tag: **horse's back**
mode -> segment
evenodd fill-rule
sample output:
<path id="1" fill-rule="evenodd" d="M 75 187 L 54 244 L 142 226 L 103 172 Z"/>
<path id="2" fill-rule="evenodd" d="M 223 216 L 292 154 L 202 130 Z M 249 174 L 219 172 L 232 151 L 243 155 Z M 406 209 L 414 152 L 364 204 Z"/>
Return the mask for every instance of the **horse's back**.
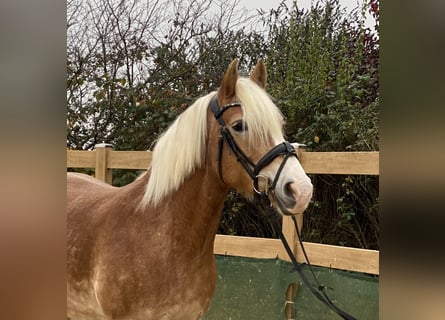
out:
<path id="1" fill-rule="evenodd" d="M 91 176 L 84 174 L 80 173 L 68 172 L 67 175 L 67 196 L 78 194 L 92 192 L 101 192 L 109 190 L 116 189 L 108 184 Z"/>
<path id="2" fill-rule="evenodd" d="M 88 175 L 76 173 L 67 173 L 67 208 L 68 230 L 68 245 L 72 245 L 75 239 L 85 239 L 90 232 L 94 232 L 93 228 L 99 224 L 105 214 L 104 210 L 100 210 L 107 202 L 112 197 L 110 196 L 116 188 L 109 185 Z"/>
<path id="3" fill-rule="evenodd" d="M 111 195 L 117 188 L 114 187 L 93 177 L 84 174 L 76 173 L 67 173 L 67 212 L 69 220 L 78 215 L 82 215 L 85 222 L 99 213 L 98 212 L 97 208 L 102 206 L 107 203 Z"/>
<path id="4" fill-rule="evenodd" d="M 97 235 L 102 223 L 106 217 L 107 213 L 107 206 L 112 199 L 115 192 L 118 188 L 113 187 L 99 180 L 84 174 L 74 173 L 67 173 L 67 211 L 68 227 L 68 246 L 79 245 L 87 239 Z M 78 248 L 77 250 L 82 250 L 85 248 Z M 89 246 L 93 245 L 90 242 Z"/>

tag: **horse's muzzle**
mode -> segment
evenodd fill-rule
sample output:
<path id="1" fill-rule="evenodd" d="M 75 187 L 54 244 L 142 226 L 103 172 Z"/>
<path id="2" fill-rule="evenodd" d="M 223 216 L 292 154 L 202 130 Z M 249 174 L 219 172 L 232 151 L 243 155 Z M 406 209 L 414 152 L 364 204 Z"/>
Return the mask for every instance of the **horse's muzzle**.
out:
<path id="1" fill-rule="evenodd" d="M 308 177 L 307 180 L 298 182 L 291 181 L 287 181 L 277 185 L 275 192 L 275 196 L 277 204 L 281 212 L 285 215 L 292 215 L 301 214 L 307 208 L 312 197 L 313 190 L 313 186 Z"/>

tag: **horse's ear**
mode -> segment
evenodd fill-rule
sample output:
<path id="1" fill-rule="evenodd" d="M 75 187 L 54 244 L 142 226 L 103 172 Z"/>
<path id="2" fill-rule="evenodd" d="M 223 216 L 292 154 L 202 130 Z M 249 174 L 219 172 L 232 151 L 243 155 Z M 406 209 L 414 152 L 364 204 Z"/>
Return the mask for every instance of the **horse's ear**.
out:
<path id="1" fill-rule="evenodd" d="M 263 58 L 259 58 L 257 63 L 255 67 L 250 76 L 250 79 L 256 82 L 261 88 L 265 89 L 266 87 L 267 73 L 265 65 L 262 59 Z"/>
<path id="2" fill-rule="evenodd" d="M 218 92 L 218 99 L 220 103 L 223 103 L 223 101 L 231 98 L 235 97 L 235 89 L 236 83 L 238 79 L 238 60 L 234 59 L 229 66 L 225 74 Z"/>

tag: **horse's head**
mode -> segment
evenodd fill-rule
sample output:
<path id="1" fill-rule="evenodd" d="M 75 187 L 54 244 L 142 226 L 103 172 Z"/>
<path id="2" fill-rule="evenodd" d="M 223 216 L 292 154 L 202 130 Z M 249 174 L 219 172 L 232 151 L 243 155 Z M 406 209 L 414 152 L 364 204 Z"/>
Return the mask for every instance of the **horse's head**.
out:
<path id="1" fill-rule="evenodd" d="M 249 78 L 242 78 L 238 76 L 237 60 L 232 61 L 226 72 L 220 87 L 216 95 L 210 103 L 211 116 L 214 124 L 210 129 L 210 137 L 214 140 L 208 152 L 213 153 L 212 158 L 217 160 L 214 164 L 214 168 L 224 183 L 249 197 L 253 197 L 255 193 L 265 193 L 281 213 L 288 215 L 302 213 L 307 207 L 312 195 L 313 187 L 309 178 L 305 173 L 296 155 L 294 146 L 285 140 L 282 132 L 283 116 L 265 91 L 266 81 L 266 67 L 260 58 Z"/>

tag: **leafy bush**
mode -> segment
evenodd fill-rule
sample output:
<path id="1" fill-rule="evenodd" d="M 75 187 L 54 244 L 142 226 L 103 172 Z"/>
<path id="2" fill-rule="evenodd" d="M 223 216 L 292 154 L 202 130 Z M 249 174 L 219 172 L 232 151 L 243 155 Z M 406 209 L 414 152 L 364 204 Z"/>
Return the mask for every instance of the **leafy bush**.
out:
<path id="1" fill-rule="evenodd" d="M 265 53 L 268 71 L 268 90 L 286 117 L 286 126 L 285 130 L 288 140 L 302 142 L 308 145 L 308 151 L 378 151 L 378 118 L 379 114 L 378 85 L 378 37 L 370 30 L 363 27 L 362 11 L 356 10 L 354 16 L 344 16 L 338 1 L 327 1 L 323 6 L 318 2 L 308 11 L 300 10 L 295 6 L 290 9 L 283 2 L 279 7 L 263 17 L 264 24 L 269 26 L 268 43 Z M 305 220 L 303 228 L 303 238 L 307 241 L 374 249 L 379 249 L 378 204 L 378 177 L 369 176 L 314 175 L 311 177 L 315 190 L 313 199 L 305 214 Z M 241 225 L 257 224 L 257 229 L 265 230 L 269 237 L 277 237 L 276 230 L 267 227 L 267 223 L 256 222 L 259 210 L 248 206 L 241 200 L 232 204 L 229 216 L 223 219 L 233 219 L 233 213 L 243 207 L 243 217 L 239 219 Z M 247 228 L 237 234 L 256 235 L 249 231 L 253 228 Z"/>
<path id="2" fill-rule="evenodd" d="M 246 12 L 236 10 L 237 1 L 218 3 L 220 11 L 215 14 L 211 9 L 211 1 L 195 0 L 189 3 L 182 0 L 158 1 L 151 10 L 138 4 L 140 0 L 115 3 L 109 0 L 90 1 L 70 0 L 68 5 L 67 96 L 67 146 L 73 149 L 92 149 L 96 143 L 106 142 L 113 144 L 116 150 L 147 150 L 174 119 L 198 97 L 218 88 L 224 71 L 233 58 L 239 57 L 241 74 L 249 72 L 259 57 L 264 57 L 268 71 L 268 90 L 286 118 L 285 134 L 288 140 L 306 143 L 309 151 L 361 151 L 378 150 L 378 64 L 379 60 L 378 29 L 379 9 L 377 0 L 356 9 L 352 15 L 346 15 L 336 0 L 315 3 L 310 10 L 300 10 L 296 3 L 289 9 L 283 1 L 276 9 L 249 17 L 246 22 Z M 316 175 L 311 178 L 316 189 L 313 200 L 307 210 L 303 231 L 304 240 L 326 243 L 378 249 L 378 178 L 369 176 Z M 231 193 L 226 202 L 219 232 L 229 234 L 275 237 L 280 219 L 265 205 L 252 204 Z M 132 181 L 140 172 L 130 170 L 116 170 L 113 175 L 113 185 L 123 185 Z M 364 28 L 362 13 L 369 7 L 376 21 L 375 31 Z M 257 28 L 248 28 L 248 22 L 255 22 Z"/>

